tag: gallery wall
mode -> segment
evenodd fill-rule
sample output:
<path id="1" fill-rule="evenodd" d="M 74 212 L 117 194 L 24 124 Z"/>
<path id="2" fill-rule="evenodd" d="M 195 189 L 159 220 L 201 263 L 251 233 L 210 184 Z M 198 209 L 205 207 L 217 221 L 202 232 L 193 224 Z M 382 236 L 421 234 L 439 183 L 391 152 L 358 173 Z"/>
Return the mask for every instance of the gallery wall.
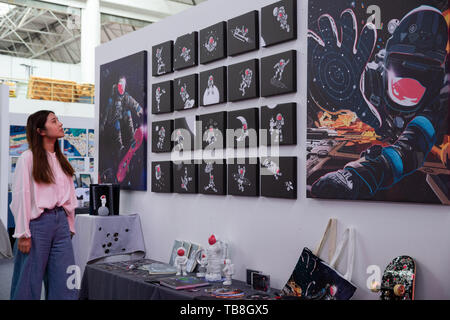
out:
<path id="1" fill-rule="evenodd" d="M 306 112 L 307 80 L 307 27 L 308 1 L 298 1 L 298 39 L 267 48 L 162 76 L 156 79 L 151 77 L 152 65 L 148 63 L 148 128 L 150 141 L 151 122 L 223 111 L 233 111 L 247 108 L 293 102 L 297 102 L 297 145 L 280 147 L 280 156 L 297 156 L 298 178 L 298 199 L 288 200 L 260 197 L 249 197 L 152 193 L 150 189 L 151 183 L 151 174 L 147 174 L 147 191 L 121 191 L 121 214 L 140 214 L 147 250 L 147 257 L 168 262 L 174 239 L 185 240 L 205 245 L 211 233 L 230 244 L 230 255 L 236 270 L 235 279 L 245 280 L 245 268 L 251 268 L 270 274 L 273 288 L 281 288 L 289 277 L 304 246 L 314 250 L 330 217 L 338 219 L 338 237 L 350 225 L 356 229 L 355 261 L 352 282 L 358 287 L 354 299 L 377 299 L 378 295 L 370 292 L 366 285 L 367 279 L 373 272 L 373 266 L 379 266 L 382 271 L 393 258 L 400 255 L 411 255 L 417 262 L 416 299 L 450 299 L 448 267 L 450 263 L 450 257 L 447 253 L 450 242 L 450 218 L 448 206 L 379 202 L 320 200 L 306 198 Z M 261 98 L 222 104 L 212 107 L 178 111 L 173 114 L 151 115 L 151 85 L 155 83 L 253 59 L 258 59 L 289 50 L 297 50 L 297 92 L 269 98 Z M 99 97 L 100 66 L 104 64 L 144 50 L 148 51 L 150 61 L 153 46 L 186 34 L 261 8 L 274 2 L 270 0 L 238 1 L 210 0 L 193 8 L 105 44 L 96 49 L 96 97 Z M 150 170 L 152 161 L 170 160 L 167 154 L 153 154 L 149 144 L 147 166 Z M 99 99 L 96 99 L 95 130 L 99 129 Z M 338 270 L 345 272 L 345 258 L 338 265 Z M 324 250 L 323 258 L 327 258 Z"/>

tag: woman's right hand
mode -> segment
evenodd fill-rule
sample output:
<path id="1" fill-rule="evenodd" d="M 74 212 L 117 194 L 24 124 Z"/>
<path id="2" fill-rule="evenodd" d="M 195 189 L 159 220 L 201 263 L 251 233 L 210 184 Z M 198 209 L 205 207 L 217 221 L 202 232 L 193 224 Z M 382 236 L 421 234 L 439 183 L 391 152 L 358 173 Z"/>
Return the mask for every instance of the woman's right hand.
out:
<path id="1" fill-rule="evenodd" d="M 30 252 L 31 246 L 31 238 L 19 238 L 18 241 L 18 248 L 23 254 L 27 254 Z"/>

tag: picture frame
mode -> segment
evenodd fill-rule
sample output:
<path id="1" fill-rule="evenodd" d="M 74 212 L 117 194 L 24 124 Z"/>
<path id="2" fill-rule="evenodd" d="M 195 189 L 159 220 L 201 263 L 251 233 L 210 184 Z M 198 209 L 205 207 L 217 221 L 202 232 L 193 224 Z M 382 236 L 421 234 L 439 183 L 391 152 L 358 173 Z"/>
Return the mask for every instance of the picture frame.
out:
<path id="1" fill-rule="evenodd" d="M 173 72 L 173 46 L 174 44 L 172 40 L 158 44 L 152 47 L 152 77 L 158 77 L 163 75 L 168 74 Z"/>
<path id="2" fill-rule="evenodd" d="M 184 35 L 177 38 L 174 44 L 174 70 L 176 71 L 199 65 L 198 64 L 198 33 L 199 32 L 195 31 Z"/>
<path id="3" fill-rule="evenodd" d="M 253 59 L 228 66 L 227 75 L 228 101 L 235 102 L 254 98 L 258 98 L 260 95 L 259 70 L 259 63 L 258 59 Z"/>
<path id="4" fill-rule="evenodd" d="M 289 93 L 293 93 L 297 91 L 297 64 L 296 60 L 297 54 L 297 50 L 290 50 L 288 51 L 261 58 L 261 97 L 267 97 Z"/>
<path id="5" fill-rule="evenodd" d="M 173 143 L 171 140 L 173 129 L 174 121 L 170 119 L 169 120 L 159 121 L 152 122 L 152 153 L 164 153 L 171 152 L 173 147 Z"/>
<path id="6" fill-rule="evenodd" d="M 259 108 L 250 108 L 246 109 L 231 111 L 227 113 L 227 127 L 230 131 L 227 134 L 227 148 L 242 148 L 259 147 Z"/>
<path id="7" fill-rule="evenodd" d="M 168 80 L 160 83 L 152 84 L 152 114 L 159 114 L 170 113 L 174 111 L 173 94 L 173 80 Z"/>
<path id="8" fill-rule="evenodd" d="M 198 165 L 190 161 L 182 161 L 176 162 L 174 161 L 172 166 L 173 170 L 173 192 L 176 193 L 187 194 L 191 194 L 198 193 Z"/>
<path id="9" fill-rule="evenodd" d="M 227 102 L 227 66 L 223 66 L 217 68 L 201 72 L 200 75 L 200 105 L 206 107 Z"/>
<path id="10" fill-rule="evenodd" d="M 153 161 L 152 164 L 152 185 L 151 192 L 158 193 L 173 193 L 172 165 L 172 161 Z"/>
<path id="11" fill-rule="evenodd" d="M 174 110 L 179 111 L 197 108 L 198 106 L 198 74 L 193 74 L 181 77 L 174 79 L 173 83 L 174 89 Z"/>
<path id="12" fill-rule="evenodd" d="M 227 21 L 227 50 L 228 56 L 233 56 L 257 50 L 259 49 L 259 12 L 255 10 L 249 12 L 234 18 Z"/>
<path id="13" fill-rule="evenodd" d="M 204 159 L 199 166 L 199 193 L 203 194 L 212 195 L 227 195 L 227 165 L 225 159 Z"/>
<path id="14" fill-rule="evenodd" d="M 226 22 L 222 21 L 201 30 L 199 34 L 200 60 L 200 64 L 207 64 L 218 60 L 223 59 L 227 56 L 226 48 L 227 48 Z"/>
<path id="15" fill-rule="evenodd" d="M 148 74 L 148 59 L 147 51 L 144 50 L 107 63 L 100 66 L 99 130 L 98 157 L 98 184 L 108 183 L 119 184 L 122 190 L 147 191 L 147 132 Z M 130 121 L 123 121 L 115 116 L 121 109 L 127 111 Z"/>
<path id="16" fill-rule="evenodd" d="M 222 149 L 226 148 L 226 140 L 227 118 L 227 112 L 220 112 L 198 115 L 196 119 L 197 123 L 201 121 L 201 127 L 199 131 L 200 135 L 198 138 L 202 143 L 202 149 L 205 150 Z"/>
<path id="17" fill-rule="evenodd" d="M 261 115 L 260 128 L 260 144 L 269 146 L 276 145 L 280 146 L 289 145 L 297 145 L 297 103 L 285 103 L 270 107 L 271 106 L 262 106 L 260 110 Z"/>
<path id="18" fill-rule="evenodd" d="M 261 187 L 261 196 L 268 197 L 290 199 L 297 199 L 297 157 L 261 157 L 260 161 Z"/>
<path id="19" fill-rule="evenodd" d="M 227 175 L 228 193 L 229 195 L 242 196 L 258 197 L 260 194 L 260 175 L 259 158 L 233 158 L 227 160 Z"/>
<path id="20" fill-rule="evenodd" d="M 297 39 L 297 0 L 282 0 L 261 8 L 261 43 L 263 47 L 267 47 L 289 41 Z"/>

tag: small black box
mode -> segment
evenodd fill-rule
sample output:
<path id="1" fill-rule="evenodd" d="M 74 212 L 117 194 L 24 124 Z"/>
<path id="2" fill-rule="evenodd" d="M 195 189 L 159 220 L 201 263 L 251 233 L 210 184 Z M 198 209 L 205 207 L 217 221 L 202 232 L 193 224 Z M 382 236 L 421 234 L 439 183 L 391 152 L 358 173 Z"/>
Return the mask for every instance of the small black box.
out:
<path id="1" fill-rule="evenodd" d="M 102 195 L 106 195 L 106 206 L 109 210 L 109 215 L 119 215 L 120 195 L 120 184 L 90 184 L 90 206 L 89 215 L 98 215 L 98 208 L 102 206 L 100 198 Z"/>

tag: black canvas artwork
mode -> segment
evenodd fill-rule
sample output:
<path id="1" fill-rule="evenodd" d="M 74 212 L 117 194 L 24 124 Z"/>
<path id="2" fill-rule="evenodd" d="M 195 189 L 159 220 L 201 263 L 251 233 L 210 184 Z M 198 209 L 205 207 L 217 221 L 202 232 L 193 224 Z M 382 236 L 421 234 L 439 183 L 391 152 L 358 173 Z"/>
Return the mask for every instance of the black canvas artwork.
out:
<path id="1" fill-rule="evenodd" d="M 173 80 L 166 81 L 152 85 L 152 114 L 160 114 L 173 112 Z"/>
<path id="2" fill-rule="evenodd" d="M 228 100 L 232 102 L 254 98 L 259 97 L 259 64 L 258 59 L 253 59 L 244 62 L 228 66 Z"/>
<path id="3" fill-rule="evenodd" d="M 209 106 L 226 102 L 227 100 L 227 80 L 226 67 L 221 67 L 206 71 L 200 73 L 200 104 L 203 106 Z"/>
<path id="4" fill-rule="evenodd" d="M 168 41 L 152 47 L 152 74 L 154 77 L 161 76 L 165 74 L 172 73 L 173 71 L 173 41 Z"/>
<path id="5" fill-rule="evenodd" d="M 174 70 L 179 70 L 198 65 L 198 32 L 192 32 L 192 33 L 181 36 L 176 39 L 174 46 Z"/>
<path id="6" fill-rule="evenodd" d="M 259 48 L 259 15 L 258 11 L 252 11 L 245 14 L 232 19 L 228 20 L 227 25 L 227 51 L 229 56 L 233 56 L 244 53 L 260 49 Z"/>
<path id="7" fill-rule="evenodd" d="M 199 193 L 205 194 L 222 195 L 226 195 L 226 182 L 227 178 L 226 171 L 226 160 L 222 159 L 216 160 L 209 159 L 205 159 L 199 167 Z"/>
<path id="8" fill-rule="evenodd" d="M 174 79 L 174 110 L 185 110 L 199 107 L 198 106 L 198 74 L 194 74 L 183 77 Z"/>
<path id="9" fill-rule="evenodd" d="M 160 161 L 158 162 L 152 162 L 152 192 L 161 193 L 173 193 L 172 176 L 172 161 Z"/>
<path id="10" fill-rule="evenodd" d="M 261 96 L 266 97 L 281 94 L 296 92 L 297 88 L 297 74 L 296 57 L 297 53 L 295 49 L 282 53 L 262 58 L 261 61 Z"/>
<path id="11" fill-rule="evenodd" d="M 270 197 L 292 199 L 297 199 L 297 157 L 264 157 L 260 159 L 261 171 L 261 196 Z"/>
<path id="12" fill-rule="evenodd" d="M 173 129 L 173 120 L 165 120 L 167 121 L 152 122 L 152 152 L 155 153 L 171 152 L 173 144 L 171 140 L 171 136 Z"/>
<path id="13" fill-rule="evenodd" d="M 199 42 L 200 50 L 200 64 L 206 64 L 226 57 L 226 45 L 227 41 L 226 32 L 226 22 L 221 22 L 207 28 L 200 30 Z"/>
<path id="14" fill-rule="evenodd" d="M 201 130 L 202 148 L 203 150 L 222 149 L 226 147 L 226 140 L 227 118 L 227 112 L 216 112 L 218 113 L 213 113 L 201 115 L 197 116 L 197 121 L 201 122 Z"/>
<path id="15" fill-rule="evenodd" d="M 251 108 L 247 109 L 228 112 L 227 127 L 233 131 L 227 132 L 227 147 L 232 148 L 241 148 L 258 147 L 259 114 L 259 108 Z"/>
<path id="16" fill-rule="evenodd" d="M 196 116 L 189 116 L 191 117 L 178 118 L 174 120 L 174 130 L 172 135 L 172 139 L 174 143 L 173 150 L 179 152 L 186 151 L 193 151 L 195 147 L 196 131 L 196 126 L 195 122 L 196 120 Z"/>
<path id="17" fill-rule="evenodd" d="M 135 54 L 101 65 L 100 70 L 99 135 L 99 183 L 110 183 L 119 184 L 122 190 L 138 190 L 143 191 L 147 190 L 147 51 L 142 51 Z"/>
<path id="18" fill-rule="evenodd" d="M 173 185 L 175 193 L 198 193 L 198 182 L 197 178 L 198 174 L 198 165 L 190 162 L 192 161 L 184 162 L 180 161 L 179 163 L 173 162 Z"/>
<path id="19" fill-rule="evenodd" d="M 261 43 L 264 47 L 292 40 L 297 39 L 297 0 L 283 0 L 264 7 L 261 10 Z"/>
<path id="20" fill-rule="evenodd" d="M 275 145 L 295 145 L 297 142 L 297 126 L 296 103 L 288 103 L 286 104 L 281 104 L 271 108 L 267 106 L 261 107 L 260 138 L 261 144 L 270 146 Z"/>
<path id="21" fill-rule="evenodd" d="M 259 196 L 260 192 L 259 187 L 259 158 L 239 158 L 237 159 L 229 159 L 227 165 L 228 175 L 228 194 L 232 195 L 243 196 Z"/>

